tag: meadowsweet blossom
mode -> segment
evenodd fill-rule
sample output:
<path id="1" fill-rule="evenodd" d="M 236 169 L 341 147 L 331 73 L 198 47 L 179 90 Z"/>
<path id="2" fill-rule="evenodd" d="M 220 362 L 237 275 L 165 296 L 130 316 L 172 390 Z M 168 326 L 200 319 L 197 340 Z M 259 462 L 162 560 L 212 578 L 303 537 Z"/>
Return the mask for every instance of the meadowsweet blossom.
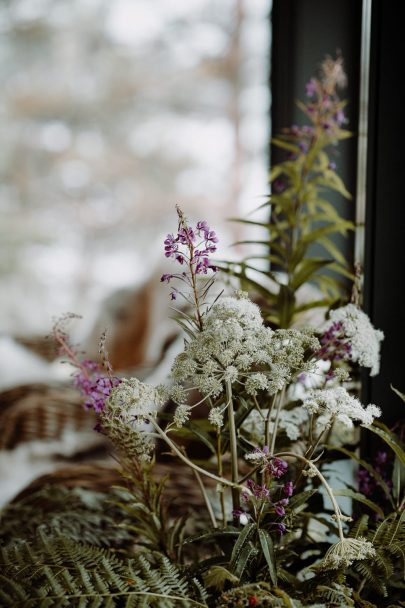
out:
<path id="1" fill-rule="evenodd" d="M 368 559 L 375 556 L 376 552 L 371 542 L 362 537 L 357 538 L 346 538 L 331 546 L 328 550 L 322 562 L 322 568 L 326 570 L 329 569 L 338 569 L 342 567 L 347 567 L 353 564 L 354 561 Z"/>
<path id="2" fill-rule="evenodd" d="M 183 425 L 189 420 L 191 413 L 192 409 L 191 407 L 184 404 L 180 404 L 176 409 L 173 417 L 173 421 L 175 424 L 177 428 L 182 428 Z"/>
<path id="3" fill-rule="evenodd" d="M 115 415 L 120 417 L 122 421 L 136 424 L 138 423 L 142 424 L 152 416 L 155 417 L 157 412 L 164 404 L 167 397 L 167 390 L 162 386 L 157 387 L 143 383 L 134 377 L 130 379 L 125 379 L 116 387 L 112 391 L 106 403 L 105 410 L 106 415 Z"/>
<path id="4" fill-rule="evenodd" d="M 322 348 L 329 357 L 349 359 L 364 367 L 370 368 L 370 375 L 374 376 L 379 373 L 380 363 L 380 346 L 381 342 L 384 338 L 383 332 L 374 328 L 368 316 L 354 304 L 349 304 L 330 312 L 330 322 L 325 331 L 324 336 L 321 338 Z"/>
<path id="5" fill-rule="evenodd" d="M 150 435 L 147 423 L 152 417 L 156 417 L 157 412 L 165 403 L 167 396 L 167 392 L 164 386 L 155 387 L 141 382 L 135 378 L 124 380 L 112 390 L 100 415 L 100 421 L 102 429 L 108 436 L 120 453 L 126 458 L 135 458 L 143 462 L 150 462 L 155 445 L 153 438 Z"/>
<path id="6" fill-rule="evenodd" d="M 345 388 L 341 387 L 336 387 L 328 389 L 316 389 L 309 392 L 303 403 L 304 408 L 311 414 L 318 414 L 317 425 L 321 428 L 329 428 L 334 420 L 339 421 L 349 428 L 353 427 L 353 421 L 359 421 L 365 425 L 372 424 L 374 418 L 381 416 L 381 411 L 377 406 L 370 404 L 365 409 L 357 398 L 349 394 Z"/>
<path id="7" fill-rule="evenodd" d="M 308 350 L 316 351 L 320 344 L 311 331 L 287 330 L 272 330 L 264 325 L 259 307 L 248 299 L 245 293 L 240 292 L 234 297 L 224 297 L 214 304 L 204 319 L 204 325 L 201 331 L 195 333 L 191 340 L 186 344 L 184 352 L 176 357 L 172 369 L 172 377 L 176 384 L 187 382 L 196 388 L 205 396 L 218 397 L 224 392 L 226 383 L 233 384 L 237 382 L 244 385 L 248 395 L 256 396 L 261 390 L 271 396 L 288 384 L 299 370 L 311 370 L 316 363 L 305 361 Z"/>
<path id="8" fill-rule="evenodd" d="M 220 407 L 215 407 L 210 410 L 209 414 L 208 419 L 211 424 L 219 429 L 220 428 L 224 425 L 224 420 L 223 416 L 224 412 L 224 409 Z"/>

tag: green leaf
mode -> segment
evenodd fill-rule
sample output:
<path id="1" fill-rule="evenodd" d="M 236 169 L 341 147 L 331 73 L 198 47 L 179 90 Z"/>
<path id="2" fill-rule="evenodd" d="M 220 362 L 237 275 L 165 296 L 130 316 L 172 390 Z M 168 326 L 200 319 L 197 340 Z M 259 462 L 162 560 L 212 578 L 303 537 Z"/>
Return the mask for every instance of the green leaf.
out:
<path id="1" fill-rule="evenodd" d="M 239 557 L 244 547 L 246 547 L 250 540 L 253 536 L 255 532 L 256 526 L 254 523 L 249 523 L 242 529 L 236 542 L 233 549 L 230 562 L 230 569 L 234 572 Z"/>
<path id="2" fill-rule="evenodd" d="M 377 504 L 372 501 L 368 499 L 362 494 L 354 491 L 348 488 L 333 490 L 334 496 L 341 496 L 350 498 L 364 504 L 377 513 L 382 518 L 384 518 L 384 511 Z"/>
<path id="3" fill-rule="evenodd" d="M 405 467 L 397 456 L 395 458 L 392 476 L 392 493 L 398 504 L 404 495 L 405 489 Z"/>
<path id="4" fill-rule="evenodd" d="M 310 280 L 312 276 L 322 268 L 329 265 L 333 264 L 333 260 L 328 259 L 316 258 L 306 258 L 301 262 L 297 268 L 297 270 L 293 276 L 290 283 L 291 287 L 296 290 L 304 283 Z"/>
<path id="5" fill-rule="evenodd" d="M 330 188 L 338 192 L 347 199 L 352 199 L 352 195 L 350 193 L 346 188 L 342 180 L 335 172 L 331 170 L 326 170 L 321 176 L 317 176 L 313 181 L 317 184 Z"/>
<path id="6" fill-rule="evenodd" d="M 401 392 L 391 385 L 390 384 L 390 388 L 401 398 L 401 400 L 405 402 L 405 394 Z"/>
<path id="7" fill-rule="evenodd" d="M 327 237 L 323 237 L 318 239 L 318 243 L 326 249 L 330 255 L 332 255 L 334 259 L 344 266 L 347 265 L 347 260 L 339 249 L 333 241 Z"/>
<path id="8" fill-rule="evenodd" d="M 204 584 L 208 587 L 214 587 L 221 590 L 223 589 L 226 581 L 233 583 L 239 582 L 238 578 L 223 566 L 215 565 L 210 568 L 207 573 L 203 574 Z"/>
<path id="9" fill-rule="evenodd" d="M 388 446 L 394 451 L 401 463 L 405 466 L 405 453 L 404 448 L 397 436 L 393 433 L 382 423 L 376 421 L 371 425 L 363 425 L 363 426 L 383 439 Z"/>
<path id="10" fill-rule="evenodd" d="M 250 540 L 249 543 L 243 547 L 235 563 L 234 570 L 234 574 L 240 579 L 243 575 L 245 570 L 249 564 L 250 561 L 253 560 L 258 553 L 258 551 Z"/>
<path id="11" fill-rule="evenodd" d="M 317 493 L 317 489 L 307 490 L 303 491 L 298 494 L 294 495 L 290 498 L 289 505 L 288 505 L 290 510 L 295 511 L 309 500 L 313 495 Z"/>
<path id="12" fill-rule="evenodd" d="M 278 138 L 271 138 L 271 143 L 275 145 L 275 146 L 295 153 L 299 153 L 300 150 L 298 146 Z"/>
<path id="13" fill-rule="evenodd" d="M 274 552 L 274 547 L 273 542 L 271 537 L 267 531 L 260 528 L 258 532 L 261 546 L 263 553 L 269 568 L 269 572 L 272 583 L 276 586 L 277 584 L 277 579 L 276 564 Z"/>
<path id="14" fill-rule="evenodd" d="M 239 530 L 227 528 L 223 530 L 217 529 L 213 529 L 206 531 L 200 533 L 187 538 L 184 540 L 184 544 L 190 544 L 196 542 L 207 541 L 205 542 L 216 541 L 221 539 L 225 540 L 229 540 L 234 539 L 240 536 Z"/>
<path id="15" fill-rule="evenodd" d="M 280 285 L 280 290 L 278 295 L 277 306 L 279 314 L 280 323 L 280 327 L 285 328 L 290 326 L 291 321 L 293 317 L 295 305 L 295 297 L 294 293 L 290 287 L 286 285 Z"/>

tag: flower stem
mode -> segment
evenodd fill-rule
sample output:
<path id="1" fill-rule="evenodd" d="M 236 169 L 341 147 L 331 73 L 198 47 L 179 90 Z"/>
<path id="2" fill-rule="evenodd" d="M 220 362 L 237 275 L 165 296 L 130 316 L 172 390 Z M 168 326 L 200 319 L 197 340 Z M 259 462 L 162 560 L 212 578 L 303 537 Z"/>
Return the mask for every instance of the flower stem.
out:
<path id="1" fill-rule="evenodd" d="M 231 478 L 234 485 L 232 489 L 232 496 L 233 510 L 239 509 L 240 505 L 239 492 L 237 488 L 238 480 L 239 476 L 238 469 L 237 437 L 236 431 L 235 418 L 232 396 L 232 390 L 230 381 L 226 381 L 226 387 L 228 414 L 228 424 L 230 440 L 231 470 Z"/>
<path id="2" fill-rule="evenodd" d="M 341 520 L 342 513 L 334 495 L 332 489 L 328 483 L 325 478 L 313 462 L 302 456 L 293 452 L 281 452 L 275 455 L 278 457 L 285 457 L 287 456 L 295 458 L 304 462 L 313 469 L 316 474 L 324 486 L 332 503 L 335 512 L 339 535 L 341 541 L 345 540 Z"/>
<path id="3" fill-rule="evenodd" d="M 206 505 L 209 516 L 212 524 L 214 528 L 217 528 L 218 526 L 213 509 L 202 480 L 200 474 L 194 469 L 193 471 L 196 478 Z"/>
<path id="4" fill-rule="evenodd" d="M 274 407 L 277 396 L 278 393 L 275 393 L 271 402 L 270 408 L 268 410 L 266 419 L 265 424 L 265 438 L 264 445 L 265 445 L 269 446 L 270 440 L 270 429 L 271 417 Z"/>
<path id="5" fill-rule="evenodd" d="M 221 433 L 219 428 L 217 431 L 217 464 L 218 476 L 223 477 L 222 455 Z M 219 487 L 218 491 L 219 495 L 221 510 L 223 525 L 225 528 L 226 524 L 226 517 L 225 502 L 224 491 L 223 487 Z"/>
<path id="6" fill-rule="evenodd" d="M 279 422 L 280 415 L 284 400 L 285 390 L 285 388 L 283 388 L 279 396 L 279 397 L 274 425 L 271 444 L 269 452 L 271 457 L 273 454 L 275 449 L 275 445 L 276 441 Z"/>
<path id="7" fill-rule="evenodd" d="M 178 447 L 166 434 L 152 418 L 149 418 L 149 421 L 155 429 L 157 433 L 180 459 L 191 468 L 205 476 L 209 477 L 214 480 L 224 485 L 230 486 L 232 488 L 238 489 L 246 491 L 246 489 L 236 482 L 230 481 L 224 477 L 220 477 L 208 471 L 197 465 L 187 458 L 181 451 Z"/>

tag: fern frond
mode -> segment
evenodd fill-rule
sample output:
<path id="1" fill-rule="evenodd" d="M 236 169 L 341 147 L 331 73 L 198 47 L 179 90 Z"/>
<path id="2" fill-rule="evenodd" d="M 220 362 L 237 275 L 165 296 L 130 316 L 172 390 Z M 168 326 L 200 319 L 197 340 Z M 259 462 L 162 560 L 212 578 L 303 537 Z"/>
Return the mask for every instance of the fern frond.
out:
<path id="1" fill-rule="evenodd" d="M 107 549 L 81 544 L 60 534 L 56 536 L 48 536 L 43 530 L 39 530 L 35 540 L 30 544 L 25 541 L 3 549 L 1 553 L 1 567 L 4 572 L 2 579 L 1 602 L 6 607 L 20 606 L 27 608 L 45 605 L 50 607 L 77 606 L 85 607 L 92 606 L 155 606 L 164 608 L 206 606 L 203 590 L 199 589 L 195 581 L 190 582 L 177 566 L 165 556 L 157 553 L 150 555 L 150 562 L 143 553 L 131 559 L 122 559 Z"/>

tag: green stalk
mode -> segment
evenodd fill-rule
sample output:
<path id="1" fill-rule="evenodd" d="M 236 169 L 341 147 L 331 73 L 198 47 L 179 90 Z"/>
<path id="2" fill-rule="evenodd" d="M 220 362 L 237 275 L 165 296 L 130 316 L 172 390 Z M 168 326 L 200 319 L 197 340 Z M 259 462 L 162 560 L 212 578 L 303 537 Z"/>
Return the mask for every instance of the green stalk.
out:
<path id="1" fill-rule="evenodd" d="M 315 473 L 320 480 L 324 486 L 332 503 L 335 512 L 339 535 L 341 541 L 345 541 L 341 519 L 342 514 L 339 506 L 333 493 L 332 489 L 328 483 L 325 478 L 313 462 L 302 456 L 293 452 L 281 452 L 277 454 L 276 453 L 276 457 L 292 457 L 302 461 L 308 466 L 312 467 Z"/>
<path id="2" fill-rule="evenodd" d="M 236 432 L 235 417 L 232 396 L 232 390 L 230 381 L 226 381 L 226 389 L 228 413 L 228 424 L 230 439 L 231 470 L 231 478 L 233 483 L 232 492 L 232 501 L 234 511 L 240 507 L 240 499 L 237 487 L 239 477 L 238 468 L 237 436 Z"/>
<path id="3" fill-rule="evenodd" d="M 217 469 L 219 477 L 223 477 L 222 455 L 221 434 L 220 428 L 217 431 Z M 225 528 L 226 524 L 226 515 L 225 504 L 224 489 L 221 485 L 218 490 L 219 497 L 220 501 L 221 510 L 223 525 Z"/>
<path id="4" fill-rule="evenodd" d="M 279 397 L 274 425 L 271 443 L 270 450 L 269 449 L 270 456 L 272 456 L 274 452 L 278 429 L 280 415 L 284 400 L 285 390 L 285 388 L 283 388 L 279 396 Z"/>

